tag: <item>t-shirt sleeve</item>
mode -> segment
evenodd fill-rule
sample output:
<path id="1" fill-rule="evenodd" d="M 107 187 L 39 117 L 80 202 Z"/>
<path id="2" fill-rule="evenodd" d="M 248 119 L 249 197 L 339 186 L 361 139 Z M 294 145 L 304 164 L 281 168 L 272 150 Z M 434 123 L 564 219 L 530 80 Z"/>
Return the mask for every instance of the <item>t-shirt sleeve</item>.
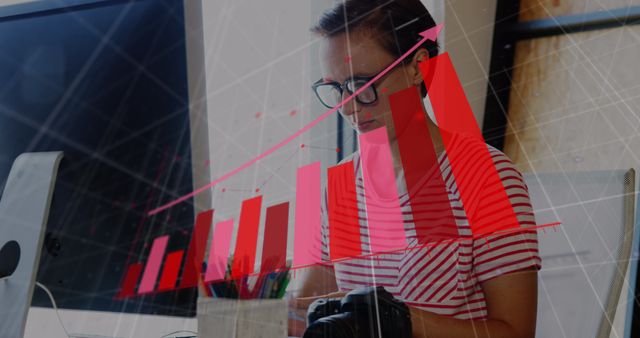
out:
<path id="1" fill-rule="evenodd" d="M 541 269 L 541 260 L 539 256 L 537 233 L 534 227 L 536 225 L 527 187 L 522 176 L 507 156 L 495 149 L 490 149 L 493 160 L 510 202 L 513 207 L 521 229 L 516 231 L 489 235 L 476 238 L 473 242 L 473 263 L 475 275 L 480 283 L 501 275 L 532 268 Z"/>

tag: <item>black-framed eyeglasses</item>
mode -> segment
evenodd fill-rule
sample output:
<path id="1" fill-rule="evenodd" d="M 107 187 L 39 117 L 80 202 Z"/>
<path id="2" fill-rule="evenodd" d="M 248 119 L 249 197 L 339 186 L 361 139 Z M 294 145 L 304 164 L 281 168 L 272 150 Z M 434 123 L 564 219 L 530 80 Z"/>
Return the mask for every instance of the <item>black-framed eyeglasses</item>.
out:
<path id="1" fill-rule="evenodd" d="M 381 72 L 389 66 L 386 66 L 379 72 L 372 76 L 355 76 L 348 79 L 341 84 L 335 81 L 329 82 L 325 82 L 321 79 L 316 82 L 311 87 L 320 101 L 327 108 L 332 109 L 339 105 L 342 101 L 344 91 L 347 91 L 351 95 L 360 89 L 373 79 Z M 378 99 L 378 93 L 374 83 L 358 94 L 355 98 L 356 102 L 365 105 L 370 105 L 375 103 Z M 377 82 L 381 80 L 392 72 L 389 72 L 376 81 Z"/>

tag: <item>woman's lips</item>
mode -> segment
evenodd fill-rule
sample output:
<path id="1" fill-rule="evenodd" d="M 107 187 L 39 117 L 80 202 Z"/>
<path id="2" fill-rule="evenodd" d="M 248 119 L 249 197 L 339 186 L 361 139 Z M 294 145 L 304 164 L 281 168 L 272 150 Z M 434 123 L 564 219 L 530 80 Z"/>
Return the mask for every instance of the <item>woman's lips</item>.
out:
<path id="1" fill-rule="evenodd" d="M 363 131 L 365 131 L 371 128 L 372 127 L 375 120 L 371 120 L 369 121 L 361 122 L 357 124 L 357 126 L 358 130 Z"/>

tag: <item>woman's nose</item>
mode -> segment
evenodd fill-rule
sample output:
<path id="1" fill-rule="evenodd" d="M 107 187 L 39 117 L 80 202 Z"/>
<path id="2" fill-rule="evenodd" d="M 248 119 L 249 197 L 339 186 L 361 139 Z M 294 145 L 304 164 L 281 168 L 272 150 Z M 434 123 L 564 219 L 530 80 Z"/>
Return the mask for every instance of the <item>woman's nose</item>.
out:
<path id="1" fill-rule="evenodd" d="M 355 99 L 356 98 L 354 98 L 344 103 L 346 104 L 342 106 L 341 112 L 345 117 L 356 118 L 354 117 L 358 114 L 355 113 L 359 110 L 358 104 Z M 342 96 L 342 100 L 346 99 L 351 95 L 348 91 L 344 91 Z"/>

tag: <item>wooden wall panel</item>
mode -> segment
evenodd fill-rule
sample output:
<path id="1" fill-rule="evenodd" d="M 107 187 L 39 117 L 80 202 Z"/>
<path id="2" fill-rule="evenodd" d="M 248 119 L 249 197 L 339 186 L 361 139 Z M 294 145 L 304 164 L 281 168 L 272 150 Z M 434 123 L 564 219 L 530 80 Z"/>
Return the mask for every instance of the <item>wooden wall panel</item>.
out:
<path id="1" fill-rule="evenodd" d="M 640 52 L 640 25 L 522 41 L 517 44 L 509 109 L 509 122 L 505 144 L 505 151 L 523 171 L 597 170 L 636 167 L 640 162 L 640 69 L 638 63 Z"/>
<path id="2" fill-rule="evenodd" d="M 640 5 L 640 0 L 520 0 L 521 8 L 520 21 L 540 19 L 544 19 L 556 16 L 576 14 L 621 8 Z"/>

